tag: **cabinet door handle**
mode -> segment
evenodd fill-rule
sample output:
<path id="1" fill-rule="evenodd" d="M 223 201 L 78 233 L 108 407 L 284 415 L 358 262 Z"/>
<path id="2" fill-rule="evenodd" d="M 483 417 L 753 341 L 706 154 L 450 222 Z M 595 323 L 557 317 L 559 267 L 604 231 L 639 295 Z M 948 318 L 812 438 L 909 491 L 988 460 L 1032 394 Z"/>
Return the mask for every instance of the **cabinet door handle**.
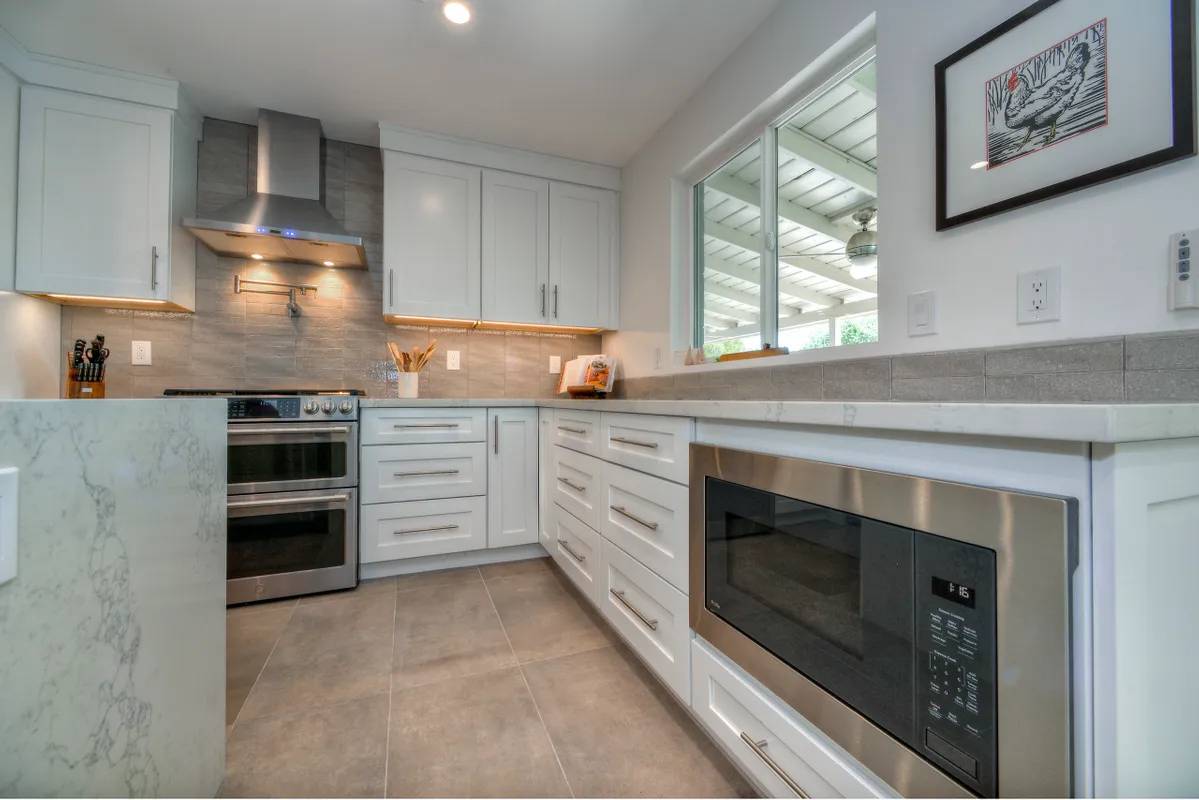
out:
<path id="1" fill-rule="evenodd" d="M 658 619 L 650 619 L 628 601 L 623 590 L 610 589 L 610 593 L 626 608 L 633 614 L 647 627 L 651 630 L 657 630 L 659 625 Z"/>
<path id="2" fill-rule="evenodd" d="M 559 537 L 557 541 L 560 547 L 579 563 L 583 563 L 586 559 L 586 556 L 580 554 L 574 551 L 569 545 L 568 541 Z"/>
<path id="3" fill-rule="evenodd" d="M 493 417 L 493 450 L 495 454 L 499 455 L 499 419 L 498 414 Z"/>
<path id="4" fill-rule="evenodd" d="M 540 298 L 541 296 L 540 310 L 541 316 L 545 317 L 546 311 L 546 284 L 542 283 L 540 287 Z"/>
<path id="5" fill-rule="evenodd" d="M 561 425 L 557 425 L 559 430 L 571 433 L 582 435 L 586 434 L 588 432 L 584 429 L 571 427 Z"/>
<path id="6" fill-rule="evenodd" d="M 579 492 L 584 493 L 586 492 L 586 487 L 579 485 L 564 477 L 559 477 L 557 480 L 572 489 Z"/>
<path id="7" fill-rule="evenodd" d="M 623 507 L 612 505 L 610 509 L 623 516 L 639 524 L 652 531 L 656 531 L 659 526 L 657 522 L 649 522 L 630 512 Z"/>
<path id="8" fill-rule="evenodd" d="M 389 299 L 388 304 L 389 310 L 394 310 L 394 288 L 395 282 L 394 273 L 394 269 L 389 269 L 388 273 L 389 277 Z"/>
<path id="9" fill-rule="evenodd" d="M 393 425 L 393 429 L 454 429 L 460 426 L 455 423 L 421 423 L 419 424 L 397 424 Z"/>
<path id="10" fill-rule="evenodd" d="M 768 743 L 765 739 L 757 741 L 746 732 L 741 730 L 740 737 L 751 749 L 758 758 L 772 771 L 800 798 L 807 800 L 809 796 L 790 775 L 767 754 L 765 750 Z"/>
<path id="11" fill-rule="evenodd" d="M 618 436 L 611 436 L 610 441 L 646 448 L 651 449 L 656 449 L 659 447 L 658 443 L 640 441 Z"/>
<path id="12" fill-rule="evenodd" d="M 393 531 L 393 535 L 403 535 L 427 532 L 437 532 L 458 529 L 460 526 L 456 524 L 449 524 L 445 525 L 424 528 L 408 529 Z"/>
<path id="13" fill-rule="evenodd" d="M 558 318 L 559 300 L 559 286 L 555 285 L 553 290 L 554 300 L 554 305 L 553 314 L 554 318 Z"/>
<path id="14" fill-rule="evenodd" d="M 422 471 L 400 472 L 393 473 L 393 476 L 398 478 L 424 476 L 449 475 L 459 474 L 461 470 L 455 469 L 447 470 L 432 470 Z"/>
<path id="15" fill-rule="evenodd" d="M 151 289 L 156 291 L 158 283 L 157 276 L 158 252 L 156 246 L 152 246 L 151 275 Z"/>

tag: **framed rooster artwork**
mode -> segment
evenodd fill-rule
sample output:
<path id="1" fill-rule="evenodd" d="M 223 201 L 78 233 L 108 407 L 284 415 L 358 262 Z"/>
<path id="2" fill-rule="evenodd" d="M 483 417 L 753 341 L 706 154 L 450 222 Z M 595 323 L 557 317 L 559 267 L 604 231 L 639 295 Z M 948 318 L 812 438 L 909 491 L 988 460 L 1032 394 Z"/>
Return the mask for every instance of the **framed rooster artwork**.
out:
<path id="1" fill-rule="evenodd" d="M 936 145 L 936 228 L 943 230 L 1192 155 L 1196 152 L 1194 77 L 1194 0 L 1040 0 L 939 62 L 935 68 Z"/>

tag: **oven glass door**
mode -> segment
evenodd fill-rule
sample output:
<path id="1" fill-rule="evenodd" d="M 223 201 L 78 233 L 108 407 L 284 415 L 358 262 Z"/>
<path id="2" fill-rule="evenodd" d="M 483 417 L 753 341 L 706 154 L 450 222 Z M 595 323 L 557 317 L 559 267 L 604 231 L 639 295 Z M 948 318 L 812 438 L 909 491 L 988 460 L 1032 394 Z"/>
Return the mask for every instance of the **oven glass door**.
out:
<path id="1" fill-rule="evenodd" d="M 357 422 L 340 423 L 233 423 L 228 426 L 228 483 L 230 494 L 333 488 L 356 485 L 357 481 Z"/>
<path id="2" fill-rule="evenodd" d="M 706 605 L 710 611 L 910 746 L 916 746 L 914 711 L 914 531 L 761 490 L 706 477 Z"/>
<path id="3" fill-rule="evenodd" d="M 352 566 L 356 555 L 353 539 L 357 535 L 353 491 L 337 492 L 305 492 L 231 497 L 228 502 L 227 534 L 228 538 L 227 577 L 230 581 Z"/>

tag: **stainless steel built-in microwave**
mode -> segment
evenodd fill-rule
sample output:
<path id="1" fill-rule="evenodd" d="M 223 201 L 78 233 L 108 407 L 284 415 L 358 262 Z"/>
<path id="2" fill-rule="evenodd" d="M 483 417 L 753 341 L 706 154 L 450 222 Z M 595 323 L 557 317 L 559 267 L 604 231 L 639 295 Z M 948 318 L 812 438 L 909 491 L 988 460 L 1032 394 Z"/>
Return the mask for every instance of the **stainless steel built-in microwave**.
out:
<path id="1" fill-rule="evenodd" d="M 1073 500 L 985 488 L 695 444 L 691 447 L 691 625 L 695 631 L 733 659 L 890 785 L 907 796 L 1069 796 L 1071 792 L 1071 730 L 1070 581 L 1075 564 L 1076 508 Z"/>

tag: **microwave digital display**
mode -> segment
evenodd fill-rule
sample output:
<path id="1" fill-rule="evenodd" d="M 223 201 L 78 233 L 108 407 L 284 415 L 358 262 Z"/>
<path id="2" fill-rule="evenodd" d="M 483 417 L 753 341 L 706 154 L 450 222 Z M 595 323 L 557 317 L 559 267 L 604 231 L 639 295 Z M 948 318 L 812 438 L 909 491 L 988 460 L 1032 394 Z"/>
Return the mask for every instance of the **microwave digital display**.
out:
<path id="1" fill-rule="evenodd" d="M 970 608 L 975 608 L 975 588 L 960 583 L 933 576 L 931 580 L 933 594 L 944 599 L 957 603 Z"/>

